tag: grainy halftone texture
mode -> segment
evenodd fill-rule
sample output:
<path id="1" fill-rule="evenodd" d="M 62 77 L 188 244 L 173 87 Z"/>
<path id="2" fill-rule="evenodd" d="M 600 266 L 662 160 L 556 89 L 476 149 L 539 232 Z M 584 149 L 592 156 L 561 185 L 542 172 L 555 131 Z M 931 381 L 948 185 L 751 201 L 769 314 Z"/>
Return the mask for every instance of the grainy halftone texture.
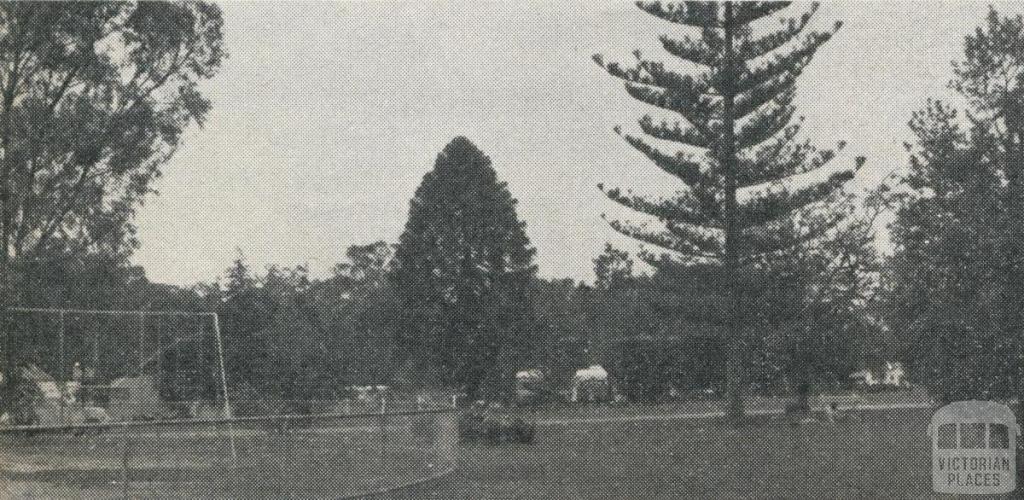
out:
<path id="1" fill-rule="evenodd" d="M 824 147 L 849 140 L 834 160 L 850 173 L 821 179 L 851 191 L 874 187 L 910 162 L 902 142 L 916 140 L 905 124 L 928 97 L 950 97 L 948 63 L 985 12 L 980 2 L 828 2 L 806 29 L 826 33 L 786 68 L 730 72 L 706 4 L 691 13 L 650 7 L 655 17 L 619 2 L 449 2 L 224 2 L 225 36 L 232 55 L 219 75 L 201 87 L 214 105 L 205 125 L 163 170 L 162 195 L 138 210 L 140 249 L 132 258 L 159 283 L 211 282 L 239 247 L 262 264 L 313 264 L 251 274 L 238 256 L 237 293 L 176 289 L 229 320 L 226 363 L 213 313 L 175 316 L 18 311 L 4 340 L 23 388 L 16 411 L 0 416 L 0 499 L 19 498 L 341 498 L 420 499 L 933 498 L 929 421 L 944 395 L 923 390 L 924 378 L 892 384 L 850 384 L 853 370 L 935 350 L 941 375 L 984 397 L 1018 383 L 1004 368 L 1020 369 L 1019 357 L 1003 356 L 1020 343 L 989 324 L 992 283 L 1014 259 L 988 266 L 956 241 L 1001 249 L 977 234 L 993 227 L 986 211 L 940 212 L 920 241 L 934 242 L 946 220 L 983 219 L 983 223 L 952 234 L 946 266 L 910 268 L 908 281 L 937 272 L 899 300 L 939 310 L 927 325 L 911 317 L 859 345 L 841 341 L 843 361 L 820 372 L 807 408 L 796 408 L 792 372 L 824 359 L 827 348 L 782 338 L 781 311 L 807 297 L 767 278 L 775 302 L 754 293 L 744 308 L 716 310 L 704 293 L 722 284 L 713 273 L 645 276 L 612 277 L 644 246 L 711 259 L 730 255 L 709 233 L 812 205 L 779 198 L 738 216 L 722 217 L 717 206 L 736 185 L 716 176 L 746 167 L 745 188 L 805 173 L 806 149 L 763 172 L 771 154 L 731 159 L 722 154 L 721 122 L 737 120 L 738 150 L 778 137 L 800 115 L 807 138 Z M 445 230 L 411 232 L 423 239 L 415 276 L 385 283 L 416 186 L 443 145 L 461 135 L 477 144 L 512 199 L 540 269 L 529 285 L 535 323 L 502 342 L 534 341 L 514 363 L 488 348 L 492 311 L 511 311 L 509 304 L 474 297 L 509 269 L 503 255 L 466 246 L 466 214 L 481 216 L 481 203 L 432 203 L 426 213 Z M 520 371 L 545 383 L 495 395 L 496 408 L 446 395 L 426 397 L 428 369 L 393 357 L 393 339 L 420 328 L 435 334 L 406 349 L 409 359 L 426 353 L 444 371 L 462 363 L 502 391 Z M 727 345 L 740 331 L 763 342 L 743 353 L 754 366 L 744 375 L 746 419 L 728 422 L 723 395 Z M 413 292 L 402 310 L 387 309 L 387 287 L 430 283 L 445 270 L 459 269 L 434 297 L 437 315 L 413 316 L 397 330 L 393 318 L 422 305 L 429 293 Z M 757 232 L 733 235 L 750 254 L 785 253 L 783 226 L 767 225 Z M 607 226 L 610 220 L 646 214 L 670 227 L 661 235 L 625 225 Z M 795 37 L 802 21 L 779 25 L 775 5 L 737 4 Z M 592 281 L 593 259 L 609 239 L 625 251 L 621 260 L 609 247 L 607 275 Z M 772 39 L 744 47 L 749 70 L 772 58 Z M 717 103 L 731 83 L 734 97 L 746 111 L 724 121 Z M 891 252 L 902 236 L 880 229 L 869 248 Z M 802 357 L 785 366 L 771 349 L 784 341 Z M 807 339 L 842 322 L 828 310 Z M 734 331 L 738 309 L 761 315 Z M 942 284 L 954 292 L 945 299 L 932 299 L 930 285 Z M 475 189 L 457 185 L 440 202 L 458 199 Z M 450 307 L 458 294 L 488 306 Z M 708 68 L 720 71 L 710 81 L 684 79 Z M 706 156 L 677 156 L 672 141 Z M 695 301 L 675 303 L 680 282 Z M 688 188 L 699 196 L 660 203 Z M 1002 187 L 1006 170 L 996 169 L 993 186 Z M 659 65 L 674 54 L 684 67 Z M 885 313 L 857 311 L 874 323 Z M 456 353 L 450 339 L 471 344 Z M 496 226 L 485 214 L 478 228 Z M 987 332 L 962 343 L 970 330 Z"/>
<path id="2" fill-rule="evenodd" d="M 450 498 L 450 493 L 436 497 L 434 492 L 453 491 L 457 438 L 454 413 L 450 411 L 414 411 L 406 413 L 318 416 L 255 417 L 246 419 L 116 423 L 62 429 L 4 430 L 0 435 L 4 464 L 2 488 L 5 498 L 248 498 L 271 499 L 300 498 Z"/>

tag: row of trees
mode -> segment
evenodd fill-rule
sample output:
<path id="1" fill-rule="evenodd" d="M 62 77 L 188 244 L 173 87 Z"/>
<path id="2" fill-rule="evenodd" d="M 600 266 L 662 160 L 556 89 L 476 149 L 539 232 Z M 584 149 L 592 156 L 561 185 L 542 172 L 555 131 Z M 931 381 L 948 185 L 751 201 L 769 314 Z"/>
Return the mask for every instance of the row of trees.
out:
<path id="1" fill-rule="evenodd" d="M 683 299 L 669 306 L 679 314 L 720 327 L 727 354 L 726 387 L 731 417 L 742 415 L 742 390 L 751 383 L 758 356 L 783 354 L 773 364 L 791 380 L 804 401 L 809 385 L 830 374 L 852 345 L 908 360 L 916 377 L 943 399 L 1021 397 L 1024 320 L 1024 113 L 1024 24 L 1020 16 L 1006 18 L 991 8 L 985 24 L 964 40 L 964 59 L 953 64 L 955 78 L 949 83 L 967 109 L 933 99 L 909 121 L 917 143 L 907 146 L 912 159 L 901 191 L 892 194 L 884 185 L 864 200 L 851 200 L 840 188 L 864 161 L 861 157 L 850 167 L 824 171 L 835 154 L 796 140 L 800 124 L 791 125 L 796 80 L 817 51 L 842 25 L 825 32 L 808 31 L 816 5 L 798 17 L 782 20 L 782 29 L 769 30 L 763 22 L 788 8 L 789 2 L 685 2 L 674 4 L 640 1 L 637 6 L 649 14 L 689 29 L 694 36 L 661 36 L 664 51 L 698 70 L 686 75 L 636 52 L 637 64 L 628 67 L 594 58 L 608 73 L 625 81 L 625 89 L 633 98 L 676 115 L 678 122 L 641 117 L 638 136 L 617 130 L 629 144 L 682 184 L 676 196 L 653 198 L 614 188 L 603 190 L 613 200 L 648 217 L 644 222 L 611 221 L 612 228 L 661 250 L 641 255 L 672 290 L 683 290 Z M 880 209 L 894 207 L 893 255 L 880 267 L 872 254 L 870 230 Z M 667 152 L 650 140 L 679 147 Z"/>
<path id="2" fill-rule="evenodd" d="M 966 39 L 964 60 L 955 64 L 951 87 L 964 98 L 966 109 L 932 100 L 909 124 L 917 139 L 903 190 L 855 197 L 844 187 L 864 161 L 862 157 L 831 164 L 844 144 L 823 151 L 802 140 L 794 103 L 796 80 L 816 53 L 841 27 L 811 31 L 815 5 L 771 30 L 769 21 L 787 12 L 789 2 L 639 2 L 642 11 L 673 24 L 679 32 L 659 39 L 676 64 L 668 65 L 639 53 L 630 67 L 594 57 L 603 70 L 624 81 L 627 94 L 667 115 L 640 117 L 637 133 L 615 128 L 628 144 L 666 173 L 676 192 L 661 197 L 601 186 L 608 198 L 637 213 L 637 220 L 610 220 L 611 227 L 645 244 L 639 256 L 653 271 L 638 276 L 628 255 L 610 247 L 595 262 L 595 286 L 537 278 L 532 249 L 508 186 L 499 180 L 489 158 L 465 137 L 446 145 L 410 202 L 408 223 L 397 244 L 354 246 L 328 279 L 313 279 L 303 266 L 253 272 L 240 257 L 220 281 L 185 290 L 153 284 L 126 263 L 135 245 L 131 216 L 189 125 L 200 122 L 210 107 L 195 84 L 214 75 L 223 57 L 220 11 L 203 3 L 11 4 L 0 7 L 0 245 L 0 306 L 88 304 L 97 307 L 216 310 L 223 319 L 228 380 L 241 399 L 299 400 L 337 397 L 345 385 L 394 381 L 405 385 L 459 387 L 471 397 L 507 397 L 515 369 L 543 366 L 560 380 L 589 362 L 606 364 L 631 396 L 655 400 L 669 389 L 719 388 L 728 396 L 730 416 L 741 417 L 746 389 L 792 390 L 805 402 L 814 385 L 840 380 L 853 366 L 884 356 L 907 360 L 915 376 L 945 398 L 1014 396 L 1020 393 L 1024 299 L 1024 194 L 1020 170 L 1024 161 L 1024 21 L 990 12 L 986 25 Z M 891 207 L 895 212 L 893 256 L 880 261 L 873 252 L 876 216 Z M 4 345 L 4 371 L 11 374 L 13 346 Z"/>

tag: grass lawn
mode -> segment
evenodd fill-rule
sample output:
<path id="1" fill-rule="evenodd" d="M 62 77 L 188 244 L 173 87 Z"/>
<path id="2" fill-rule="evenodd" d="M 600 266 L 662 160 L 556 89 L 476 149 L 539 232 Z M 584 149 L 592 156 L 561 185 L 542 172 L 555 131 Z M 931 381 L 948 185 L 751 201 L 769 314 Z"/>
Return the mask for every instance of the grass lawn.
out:
<path id="1" fill-rule="evenodd" d="M 0 499 L 17 498 L 129 498 L 334 498 L 412 483 L 450 469 L 453 452 L 443 457 L 434 438 L 433 414 L 428 416 L 426 432 L 417 432 L 412 417 L 392 417 L 386 427 L 388 439 L 382 439 L 376 417 L 343 420 L 326 425 L 280 431 L 262 424 L 237 424 L 232 428 L 181 424 L 109 430 L 100 433 L 81 435 L 54 433 L 36 435 L 0 434 Z M 229 433 L 233 434 L 238 467 L 233 466 Z M 129 470 L 121 470 L 125 462 Z"/>
<path id="2" fill-rule="evenodd" d="M 749 426 L 735 428 L 710 418 L 673 419 L 686 405 L 617 408 L 549 409 L 536 415 L 541 424 L 534 445 L 462 445 L 454 485 L 449 481 L 437 498 L 500 499 L 789 498 L 931 498 L 929 442 L 925 432 L 932 411 L 927 408 L 847 412 L 839 422 L 792 425 L 780 416 L 761 415 Z M 216 434 L 175 429 L 134 437 L 131 458 L 146 467 L 130 472 L 131 494 L 139 497 L 174 496 L 179 498 L 240 495 L 253 498 L 325 498 L 380 486 L 382 467 L 389 485 L 431 475 L 443 460 L 431 452 L 430 438 L 413 434 L 414 427 L 397 423 L 383 443 L 369 420 L 345 426 L 296 430 L 285 435 L 262 428 L 235 428 L 237 452 L 244 469 L 237 472 L 239 484 L 225 484 L 225 441 Z M 122 493 L 120 470 L 124 439 L 110 431 L 93 437 L 42 436 L 0 440 L 0 497 L 118 498 Z M 387 445 L 387 461 L 380 455 L 381 445 Z"/>
<path id="3" fill-rule="evenodd" d="M 584 498 L 588 499 L 693 498 L 933 498 L 930 480 L 930 451 L 926 431 L 931 409 L 895 410 L 852 412 L 837 424 L 811 423 L 794 426 L 779 418 L 765 419 L 758 424 L 735 429 L 713 420 L 650 420 L 540 426 L 535 444 L 505 446 L 463 445 L 460 458 L 459 498 Z"/>

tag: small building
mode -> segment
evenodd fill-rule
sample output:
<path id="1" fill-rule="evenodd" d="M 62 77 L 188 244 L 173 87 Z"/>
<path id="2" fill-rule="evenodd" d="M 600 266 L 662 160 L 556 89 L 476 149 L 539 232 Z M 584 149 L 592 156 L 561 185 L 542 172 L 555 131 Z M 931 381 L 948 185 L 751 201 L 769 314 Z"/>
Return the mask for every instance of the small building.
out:
<path id="1" fill-rule="evenodd" d="M 37 396 L 45 400 L 61 400 L 63 396 L 61 389 L 54 378 L 34 364 L 29 364 L 21 368 L 20 374 L 23 381 L 31 383 L 35 385 Z"/>
<path id="2" fill-rule="evenodd" d="M 873 386 L 877 384 L 878 382 L 871 371 L 867 369 L 861 369 L 849 375 L 850 380 L 856 385 Z"/>
<path id="3" fill-rule="evenodd" d="M 131 377 L 124 377 L 113 380 L 110 385 L 108 413 L 112 419 L 117 421 L 148 420 L 154 419 L 164 416 L 168 410 L 161 400 L 154 377 L 150 375 L 142 375 Z"/>
<path id="4" fill-rule="evenodd" d="M 76 425 L 86 423 L 106 421 L 106 414 L 102 408 L 85 406 L 77 400 L 76 395 L 80 389 L 80 382 L 59 382 L 35 364 L 26 364 L 19 369 L 22 382 L 21 389 L 27 398 L 26 405 L 14 415 L 7 415 L 3 420 L 33 425 L 48 426 Z"/>
<path id="5" fill-rule="evenodd" d="M 571 402 L 588 402 L 609 401 L 611 393 L 607 371 L 600 365 L 593 365 L 587 368 L 579 370 L 574 374 L 570 399 Z"/>
<path id="6" fill-rule="evenodd" d="M 534 404 L 538 403 L 543 399 L 546 392 L 543 386 L 546 378 L 542 370 L 534 368 L 520 371 L 515 374 L 515 400 L 517 404 Z"/>
<path id="7" fill-rule="evenodd" d="M 905 386 L 907 383 L 905 376 L 905 371 L 902 362 L 888 362 L 887 360 L 881 384 L 890 386 L 899 387 Z"/>
<path id="8" fill-rule="evenodd" d="M 901 362 L 895 361 L 886 361 L 883 365 L 874 370 L 867 368 L 859 370 L 849 375 L 849 379 L 856 385 L 870 387 L 879 386 L 892 388 L 907 387 L 908 383 L 904 366 Z"/>

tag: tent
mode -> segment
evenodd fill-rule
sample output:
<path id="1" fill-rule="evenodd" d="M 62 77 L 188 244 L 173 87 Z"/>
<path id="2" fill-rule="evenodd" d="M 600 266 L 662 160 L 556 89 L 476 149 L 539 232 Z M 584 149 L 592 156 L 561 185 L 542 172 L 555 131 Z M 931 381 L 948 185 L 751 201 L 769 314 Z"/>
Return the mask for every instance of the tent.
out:
<path id="1" fill-rule="evenodd" d="M 591 402 L 600 401 L 607 401 L 610 397 L 610 387 L 608 381 L 608 372 L 600 365 L 593 365 L 585 369 L 577 370 L 573 378 L 571 397 L 571 402 L 587 401 Z"/>

